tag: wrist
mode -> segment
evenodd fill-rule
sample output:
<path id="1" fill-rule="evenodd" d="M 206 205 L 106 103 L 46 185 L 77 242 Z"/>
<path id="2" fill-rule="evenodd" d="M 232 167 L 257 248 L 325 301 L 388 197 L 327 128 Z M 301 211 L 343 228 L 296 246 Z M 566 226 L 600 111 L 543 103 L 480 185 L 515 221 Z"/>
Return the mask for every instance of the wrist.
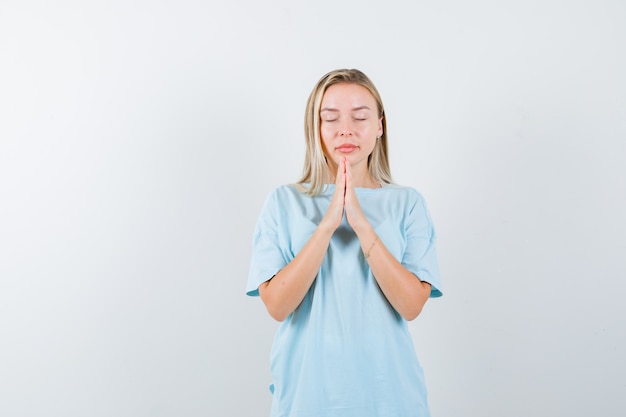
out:
<path id="1" fill-rule="evenodd" d="M 376 238 L 376 232 L 367 221 L 365 224 L 360 225 L 356 225 L 352 227 L 359 240 L 366 243 Z"/>
<path id="2" fill-rule="evenodd" d="M 323 218 L 319 224 L 315 232 L 323 236 L 327 236 L 329 238 L 333 235 L 336 229 L 338 228 L 339 224 L 335 224 L 329 220 L 325 218 Z"/>

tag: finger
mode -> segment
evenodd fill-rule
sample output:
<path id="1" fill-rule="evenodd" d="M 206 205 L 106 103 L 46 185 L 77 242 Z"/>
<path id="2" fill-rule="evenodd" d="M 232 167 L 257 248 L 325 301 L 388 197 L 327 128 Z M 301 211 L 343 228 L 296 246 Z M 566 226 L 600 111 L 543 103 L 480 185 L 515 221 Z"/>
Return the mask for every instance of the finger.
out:
<path id="1" fill-rule="evenodd" d="M 337 165 L 337 170 L 335 180 L 336 185 L 339 186 L 345 181 L 343 178 L 344 167 L 343 166 L 343 162 L 341 159 Z"/>
<path id="2" fill-rule="evenodd" d="M 346 188 L 352 188 L 352 175 L 351 166 L 347 160 L 346 158 L 345 162 L 346 182 Z"/>
<path id="3" fill-rule="evenodd" d="M 336 187 L 333 196 L 332 204 L 339 210 L 343 211 L 343 207 L 345 203 L 345 168 L 342 160 L 340 160 L 337 167 L 335 182 Z"/>
<path id="4" fill-rule="evenodd" d="M 338 189 L 344 190 L 345 188 L 345 168 L 344 159 L 342 158 L 339 162 L 337 171 L 336 180 L 336 184 Z"/>
<path id="5" fill-rule="evenodd" d="M 344 192 L 346 193 L 348 192 L 349 184 L 349 178 L 348 180 L 349 172 L 349 165 L 350 165 L 346 157 L 343 158 L 344 174 Z"/>

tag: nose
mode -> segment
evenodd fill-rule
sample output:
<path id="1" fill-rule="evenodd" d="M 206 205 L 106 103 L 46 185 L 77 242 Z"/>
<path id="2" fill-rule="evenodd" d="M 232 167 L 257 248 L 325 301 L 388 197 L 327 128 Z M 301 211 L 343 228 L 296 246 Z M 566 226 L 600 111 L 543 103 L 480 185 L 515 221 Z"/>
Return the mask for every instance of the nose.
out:
<path id="1" fill-rule="evenodd" d="M 338 132 L 339 136 L 345 137 L 346 136 L 352 136 L 353 132 L 353 130 L 349 123 L 344 123 L 340 128 Z"/>

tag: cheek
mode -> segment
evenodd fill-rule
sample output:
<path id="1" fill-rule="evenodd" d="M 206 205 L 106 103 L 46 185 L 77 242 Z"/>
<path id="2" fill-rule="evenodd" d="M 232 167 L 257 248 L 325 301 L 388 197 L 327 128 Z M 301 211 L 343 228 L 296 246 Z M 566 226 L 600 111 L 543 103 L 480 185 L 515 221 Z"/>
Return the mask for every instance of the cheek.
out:
<path id="1" fill-rule="evenodd" d="M 333 127 L 327 124 L 322 124 L 320 127 L 320 133 L 322 137 L 323 141 L 325 139 L 323 138 L 329 139 L 331 138 L 334 130 L 333 131 Z"/>
<path id="2" fill-rule="evenodd" d="M 321 140 L 323 147 L 326 147 L 326 144 L 331 142 L 333 138 L 334 133 L 332 129 L 328 127 L 322 127 L 324 126 L 320 127 L 320 132 Z"/>
<path id="3" fill-rule="evenodd" d="M 322 152 L 323 150 L 324 154 L 327 154 L 328 147 L 327 143 L 328 144 L 327 136 L 325 135 L 323 131 L 320 132 L 321 136 L 321 142 Z"/>
<path id="4" fill-rule="evenodd" d="M 369 130 L 376 136 L 378 135 L 379 127 L 379 125 L 377 121 L 369 125 Z"/>

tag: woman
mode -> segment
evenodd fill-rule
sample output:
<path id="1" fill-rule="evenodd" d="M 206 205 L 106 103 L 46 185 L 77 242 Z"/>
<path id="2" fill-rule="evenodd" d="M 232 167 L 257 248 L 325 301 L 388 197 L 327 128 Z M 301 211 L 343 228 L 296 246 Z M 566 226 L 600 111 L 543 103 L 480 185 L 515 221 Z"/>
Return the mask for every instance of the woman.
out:
<path id="1" fill-rule="evenodd" d="M 273 402 L 271 416 L 308 417 L 429 416 L 422 369 L 418 362 L 406 322 L 417 317 L 428 298 L 441 295 L 433 226 L 422 196 L 413 189 L 392 184 L 388 160 L 386 122 L 382 99 L 370 79 L 359 70 L 335 70 L 321 78 L 309 96 L 305 115 L 306 156 L 303 176 L 297 184 L 281 186 L 273 191 L 266 201 L 255 230 L 247 294 L 260 296 L 271 316 L 281 322 L 272 347 L 271 360 Z"/>

